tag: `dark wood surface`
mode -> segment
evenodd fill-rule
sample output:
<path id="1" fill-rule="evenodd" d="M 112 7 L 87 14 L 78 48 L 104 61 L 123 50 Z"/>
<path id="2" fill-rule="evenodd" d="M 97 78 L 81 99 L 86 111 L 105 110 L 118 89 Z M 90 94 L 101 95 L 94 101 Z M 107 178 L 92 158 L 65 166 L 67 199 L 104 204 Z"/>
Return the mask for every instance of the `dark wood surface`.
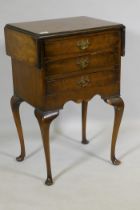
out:
<path id="1" fill-rule="evenodd" d="M 48 36 L 51 34 L 59 34 L 64 33 L 66 32 L 71 34 L 72 33 L 76 31 L 83 31 L 87 32 L 87 30 L 91 30 L 104 29 L 102 28 L 107 29 L 112 27 L 116 28 L 122 26 L 122 24 L 116 23 L 109 21 L 102 20 L 84 16 L 80 16 L 82 17 L 73 17 L 57 19 L 44 20 L 28 22 L 16 23 L 7 24 L 7 26 L 12 27 L 16 30 L 20 30 L 26 32 L 24 33 L 39 35 L 40 37 L 46 35 L 44 36 Z"/>
<path id="2" fill-rule="evenodd" d="M 98 33 L 93 33 L 81 35 L 81 34 L 77 36 L 65 37 L 55 38 L 55 40 L 51 38 L 52 39 L 45 39 L 45 55 L 46 55 L 48 59 L 53 59 L 59 56 L 67 57 L 72 55 L 75 54 L 79 54 L 81 55 L 87 53 L 99 53 L 108 50 L 108 51 L 118 47 L 118 45 L 120 37 L 120 31 L 116 30 L 112 31 L 111 29 L 110 31 L 106 31 Z M 82 41 L 86 41 L 88 40 L 87 44 L 84 49 L 81 49 L 81 45 L 80 45 Z"/>
<path id="3" fill-rule="evenodd" d="M 125 51 L 125 28 L 123 25 L 87 17 L 76 17 L 72 18 L 39 21 L 24 23 L 8 24 L 5 28 L 6 53 L 12 58 L 12 63 L 14 94 L 11 100 L 11 105 L 21 145 L 21 153 L 17 160 L 22 161 L 25 156 L 25 149 L 23 136 L 19 113 L 20 102 L 25 101 L 35 108 L 35 115 L 38 121 L 41 130 L 47 166 L 47 179 L 46 184 L 51 185 L 53 182 L 51 170 L 49 143 L 49 128 L 52 121 L 58 114 L 59 110 L 63 108 L 64 104 L 68 101 L 72 100 L 82 104 L 82 143 L 88 143 L 86 136 L 86 122 L 88 101 L 94 96 L 98 94 L 108 104 L 113 105 L 115 112 L 114 125 L 112 137 L 111 156 L 112 163 L 116 165 L 120 163 L 115 156 L 115 147 L 119 128 L 123 112 L 124 106 L 123 100 L 120 96 L 120 84 L 121 62 L 121 57 Z"/>

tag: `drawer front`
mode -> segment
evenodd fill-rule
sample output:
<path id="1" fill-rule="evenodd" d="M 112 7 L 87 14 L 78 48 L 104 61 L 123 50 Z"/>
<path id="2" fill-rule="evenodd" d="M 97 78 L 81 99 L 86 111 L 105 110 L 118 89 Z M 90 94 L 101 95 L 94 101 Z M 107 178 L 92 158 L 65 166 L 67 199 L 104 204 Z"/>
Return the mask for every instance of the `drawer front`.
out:
<path id="1" fill-rule="evenodd" d="M 64 57 L 74 53 L 76 54 L 88 52 L 98 52 L 103 51 L 107 49 L 113 49 L 120 45 L 120 31 L 109 31 L 107 32 L 100 32 L 88 35 L 81 35 L 64 38 L 58 38 L 57 40 L 55 39 L 45 40 L 45 57 L 49 58 L 55 56 L 64 56 Z"/>
<path id="2" fill-rule="evenodd" d="M 81 56 L 58 60 L 57 61 L 49 62 L 46 64 L 45 68 L 47 72 L 47 75 L 51 75 L 67 73 L 76 72 L 83 72 L 92 71 L 90 72 L 102 71 L 108 68 L 108 69 L 112 68 L 120 63 L 120 57 L 118 53 L 110 52 L 104 52 L 106 53 L 96 54 L 88 54 Z"/>
<path id="3" fill-rule="evenodd" d="M 61 94 L 63 93 L 67 95 L 69 92 L 73 92 L 74 94 L 79 91 L 89 91 L 87 90 L 93 91 L 97 90 L 97 93 L 100 88 L 105 88 L 110 85 L 116 85 L 116 82 L 119 86 L 119 79 L 120 75 L 119 70 L 115 71 L 108 71 L 107 73 L 105 72 L 99 72 L 87 74 L 83 74 L 82 76 L 78 76 L 54 80 L 50 80 L 46 82 L 46 89 L 47 95 L 54 95 Z"/>

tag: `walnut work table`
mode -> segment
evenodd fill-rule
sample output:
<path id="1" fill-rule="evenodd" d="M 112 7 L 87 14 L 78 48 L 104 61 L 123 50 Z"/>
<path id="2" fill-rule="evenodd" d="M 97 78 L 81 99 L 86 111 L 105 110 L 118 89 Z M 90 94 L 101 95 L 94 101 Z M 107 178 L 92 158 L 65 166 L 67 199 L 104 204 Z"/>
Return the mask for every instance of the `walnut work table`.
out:
<path id="1" fill-rule="evenodd" d="M 7 55 L 11 56 L 12 63 L 13 79 L 14 93 L 11 99 L 11 106 L 15 122 L 17 129 L 21 147 L 21 153 L 17 160 L 20 161 L 24 160 L 25 154 L 25 147 L 19 111 L 20 104 L 24 101 L 31 105 L 35 108 L 35 115 L 38 121 L 41 130 L 46 161 L 47 171 L 47 177 L 46 184 L 50 186 L 53 182 L 51 170 L 50 155 L 49 131 L 50 123 L 59 115 L 59 110 L 63 108 L 64 104 L 69 101 L 81 102 L 82 106 L 82 143 L 87 145 L 86 130 L 86 121 L 88 101 L 94 96 L 98 94 L 108 104 L 113 106 L 115 111 L 114 125 L 112 137 L 111 154 L 111 159 L 114 165 L 120 164 L 120 161 L 115 158 L 115 148 L 117 136 L 124 108 L 124 103 L 120 96 L 120 82 L 121 58 L 124 54 L 125 42 L 125 29 L 124 25 L 87 17 L 72 17 L 59 19 L 9 24 L 5 25 L 5 38 Z"/>

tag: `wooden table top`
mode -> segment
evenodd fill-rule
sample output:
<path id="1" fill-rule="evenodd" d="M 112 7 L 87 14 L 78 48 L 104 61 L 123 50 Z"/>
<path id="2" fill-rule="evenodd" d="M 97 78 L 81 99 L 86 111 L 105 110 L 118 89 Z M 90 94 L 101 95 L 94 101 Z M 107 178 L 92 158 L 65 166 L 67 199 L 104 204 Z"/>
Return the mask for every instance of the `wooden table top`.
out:
<path id="1" fill-rule="evenodd" d="M 14 30 L 24 31 L 25 33 L 29 33 L 38 36 L 48 36 L 52 34 L 54 35 L 62 33 L 70 33 L 86 31 L 87 33 L 87 30 L 91 31 L 95 30 L 106 29 L 113 27 L 119 27 L 123 25 L 121 24 L 115 23 L 108 21 L 93 18 L 89 17 L 82 16 L 78 17 L 74 17 L 57 19 L 44 20 L 28 22 L 15 23 L 7 24 L 7 27 L 11 27 L 16 29 Z"/>

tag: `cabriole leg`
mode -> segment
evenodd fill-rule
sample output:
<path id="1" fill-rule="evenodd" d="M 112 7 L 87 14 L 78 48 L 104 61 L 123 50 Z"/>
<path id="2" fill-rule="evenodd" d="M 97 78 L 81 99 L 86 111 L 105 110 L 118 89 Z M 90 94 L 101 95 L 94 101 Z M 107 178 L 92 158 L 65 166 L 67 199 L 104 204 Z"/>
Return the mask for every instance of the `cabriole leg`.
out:
<path id="1" fill-rule="evenodd" d="M 37 109 L 35 109 L 35 115 L 38 121 L 40 128 L 42 136 L 43 143 L 45 155 L 46 160 L 47 174 L 47 179 L 45 183 L 47 185 L 52 185 L 53 183 L 52 175 L 51 170 L 50 155 L 50 151 L 49 134 L 49 128 L 52 121 L 53 120 L 57 117 L 59 113 L 57 112 L 59 111 L 53 112 L 43 112 Z"/>
<path id="2" fill-rule="evenodd" d="M 25 147 L 23 134 L 21 122 L 19 111 L 20 104 L 24 101 L 23 100 L 15 96 L 12 96 L 11 101 L 11 107 L 15 123 L 17 129 L 18 135 L 20 142 L 21 150 L 21 154 L 15 159 L 18 161 L 23 161 L 25 157 Z"/>
<path id="3" fill-rule="evenodd" d="M 112 136 L 111 152 L 111 159 L 113 164 L 115 165 L 119 165 L 120 163 L 120 161 L 116 159 L 115 154 L 115 149 L 118 133 L 122 117 L 124 109 L 124 103 L 121 97 L 112 97 L 114 98 L 105 99 L 105 102 L 113 106 L 114 107 L 115 115 L 114 120 L 114 124 Z"/>

